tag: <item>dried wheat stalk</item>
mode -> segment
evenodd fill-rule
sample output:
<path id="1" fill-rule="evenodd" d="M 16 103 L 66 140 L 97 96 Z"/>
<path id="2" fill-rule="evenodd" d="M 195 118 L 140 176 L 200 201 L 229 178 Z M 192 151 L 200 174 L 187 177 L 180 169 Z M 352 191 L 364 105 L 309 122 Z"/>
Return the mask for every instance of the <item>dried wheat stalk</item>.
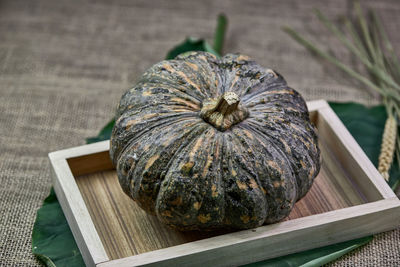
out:
<path id="1" fill-rule="evenodd" d="M 390 115 L 386 121 L 382 141 L 381 150 L 379 158 L 379 162 L 378 169 L 381 174 L 387 182 L 389 179 L 389 172 L 394 156 L 396 142 L 397 130 L 397 124 L 395 118 Z"/>

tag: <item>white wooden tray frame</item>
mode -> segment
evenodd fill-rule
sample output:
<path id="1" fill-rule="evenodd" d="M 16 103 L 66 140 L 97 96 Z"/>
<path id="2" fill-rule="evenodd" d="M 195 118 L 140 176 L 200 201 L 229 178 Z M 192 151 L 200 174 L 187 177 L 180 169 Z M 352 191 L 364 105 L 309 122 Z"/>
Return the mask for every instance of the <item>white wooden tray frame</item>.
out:
<path id="1" fill-rule="evenodd" d="M 331 146 L 338 149 L 334 152 L 341 155 L 342 163 L 347 171 L 373 202 L 324 213 L 264 226 L 255 229 L 240 231 L 149 252 L 116 260 L 110 260 L 104 248 L 67 161 L 68 159 L 107 151 L 109 150 L 109 141 L 105 141 L 49 153 L 49 157 L 53 171 L 54 187 L 57 196 L 85 262 L 89 266 L 136 266 L 140 265 L 153 266 L 224 266 L 239 265 L 258 261 L 323 246 L 393 229 L 400 225 L 400 201 L 386 183 L 351 135 L 329 106 L 325 100 L 307 102 L 310 111 L 317 111 L 317 115 L 322 117 L 334 132 L 319 133 L 326 135 L 335 135 L 332 141 L 339 139 L 339 143 Z"/>

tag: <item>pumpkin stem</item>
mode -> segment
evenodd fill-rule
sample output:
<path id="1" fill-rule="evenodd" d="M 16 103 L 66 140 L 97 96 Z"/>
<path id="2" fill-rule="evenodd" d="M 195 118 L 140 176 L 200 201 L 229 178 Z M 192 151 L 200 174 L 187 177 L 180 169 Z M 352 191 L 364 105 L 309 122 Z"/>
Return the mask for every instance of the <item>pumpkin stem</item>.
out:
<path id="1" fill-rule="evenodd" d="M 219 100 L 216 107 L 215 106 L 215 111 L 220 113 L 225 116 L 226 115 L 230 114 L 236 110 L 237 110 L 238 106 L 240 100 L 236 93 L 232 92 L 226 92 Z"/>
<path id="2" fill-rule="evenodd" d="M 233 125 L 238 123 L 248 117 L 248 113 L 247 109 L 240 104 L 240 98 L 236 93 L 232 92 L 225 92 L 223 95 L 215 99 L 210 99 L 204 102 L 200 115 L 201 118 L 212 125 L 220 131 L 224 131 L 228 129 Z"/>

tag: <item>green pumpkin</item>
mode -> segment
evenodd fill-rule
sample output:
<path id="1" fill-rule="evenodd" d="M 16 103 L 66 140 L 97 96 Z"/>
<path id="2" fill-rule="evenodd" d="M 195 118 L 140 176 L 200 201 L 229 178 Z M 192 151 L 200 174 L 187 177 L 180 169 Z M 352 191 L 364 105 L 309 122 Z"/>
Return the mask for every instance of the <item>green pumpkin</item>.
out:
<path id="1" fill-rule="evenodd" d="M 117 112 L 117 120 L 112 133 L 110 155 L 115 166 L 122 189 L 147 212 L 156 216 L 167 225 L 180 230 L 208 230 L 220 228 L 245 229 L 279 221 L 288 215 L 296 202 L 307 193 L 320 169 L 320 152 L 315 128 L 310 122 L 306 103 L 298 92 L 288 87 L 283 77 L 273 70 L 263 68 L 243 55 L 228 54 L 220 59 L 206 52 L 193 52 L 180 55 L 173 60 L 163 61 L 153 66 L 145 72 L 136 85 L 122 96 Z"/>

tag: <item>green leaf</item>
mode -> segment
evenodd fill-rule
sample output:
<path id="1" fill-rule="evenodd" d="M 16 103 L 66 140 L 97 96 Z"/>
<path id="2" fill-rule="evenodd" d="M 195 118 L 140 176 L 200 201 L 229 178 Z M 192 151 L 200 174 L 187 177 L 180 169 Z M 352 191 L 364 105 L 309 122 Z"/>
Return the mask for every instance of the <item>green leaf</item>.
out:
<path id="1" fill-rule="evenodd" d="M 108 122 L 106 126 L 103 127 L 103 128 L 97 136 L 95 137 L 86 138 L 86 143 L 88 144 L 97 142 L 110 139 L 113 127 L 115 123 L 115 119 L 112 119 L 112 120 Z"/>
<path id="2" fill-rule="evenodd" d="M 358 143 L 375 166 L 377 167 L 380 151 L 381 142 L 387 115 L 385 107 L 381 105 L 369 108 L 357 103 L 330 103 L 330 105 L 335 112 Z M 399 183 L 400 179 L 400 168 L 398 162 L 395 159 L 389 173 L 389 186 L 394 187 L 396 183 Z"/>
<path id="3" fill-rule="evenodd" d="M 172 49 L 167 53 L 166 60 L 173 59 L 180 54 L 193 51 L 203 51 L 211 53 L 219 57 L 222 55 L 222 52 L 225 34 L 227 26 L 227 19 L 225 15 L 219 14 L 217 21 L 217 25 L 214 38 L 214 48 L 204 40 L 192 37 L 186 38 L 183 42 Z"/>
<path id="4" fill-rule="evenodd" d="M 180 44 L 175 47 L 171 50 L 169 51 L 166 57 L 167 60 L 172 59 L 173 59 L 180 54 L 193 51 L 203 51 L 211 53 L 219 57 L 220 55 L 216 52 L 212 46 L 208 44 L 205 40 L 191 37 L 189 37 L 186 39 Z"/>
<path id="5" fill-rule="evenodd" d="M 45 199 L 41 208 L 37 211 L 37 215 L 32 234 L 32 251 L 35 256 L 47 266 L 85 266 L 84 262 L 75 241 L 59 203 L 57 199 L 53 187 L 49 195 L 46 199 Z"/>
<path id="6" fill-rule="evenodd" d="M 380 149 L 381 140 L 387 116 L 386 113 L 386 109 L 381 105 L 370 108 L 367 108 L 361 104 L 353 103 L 330 103 L 330 105 L 349 131 L 357 141 L 372 162 L 377 166 Z"/>
<path id="7" fill-rule="evenodd" d="M 358 239 L 349 241 L 328 246 L 288 255 L 260 262 L 250 264 L 245 266 L 250 267 L 297 267 L 299 266 L 304 267 L 321 266 L 332 261 L 361 246 L 369 242 L 373 239 L 373 236 L 368 236 Z"/>
<path id="8" fill-rule="evenodd" d="M 217 27 L 215 32 L 214 43 L 214 48 L 216 52 L 220 55 L 222 55 L 222 53 L 224 41 L 225 34 L 228 22 L 226 16 L 222 14 L 221 13 L 218 17 Z"/>

